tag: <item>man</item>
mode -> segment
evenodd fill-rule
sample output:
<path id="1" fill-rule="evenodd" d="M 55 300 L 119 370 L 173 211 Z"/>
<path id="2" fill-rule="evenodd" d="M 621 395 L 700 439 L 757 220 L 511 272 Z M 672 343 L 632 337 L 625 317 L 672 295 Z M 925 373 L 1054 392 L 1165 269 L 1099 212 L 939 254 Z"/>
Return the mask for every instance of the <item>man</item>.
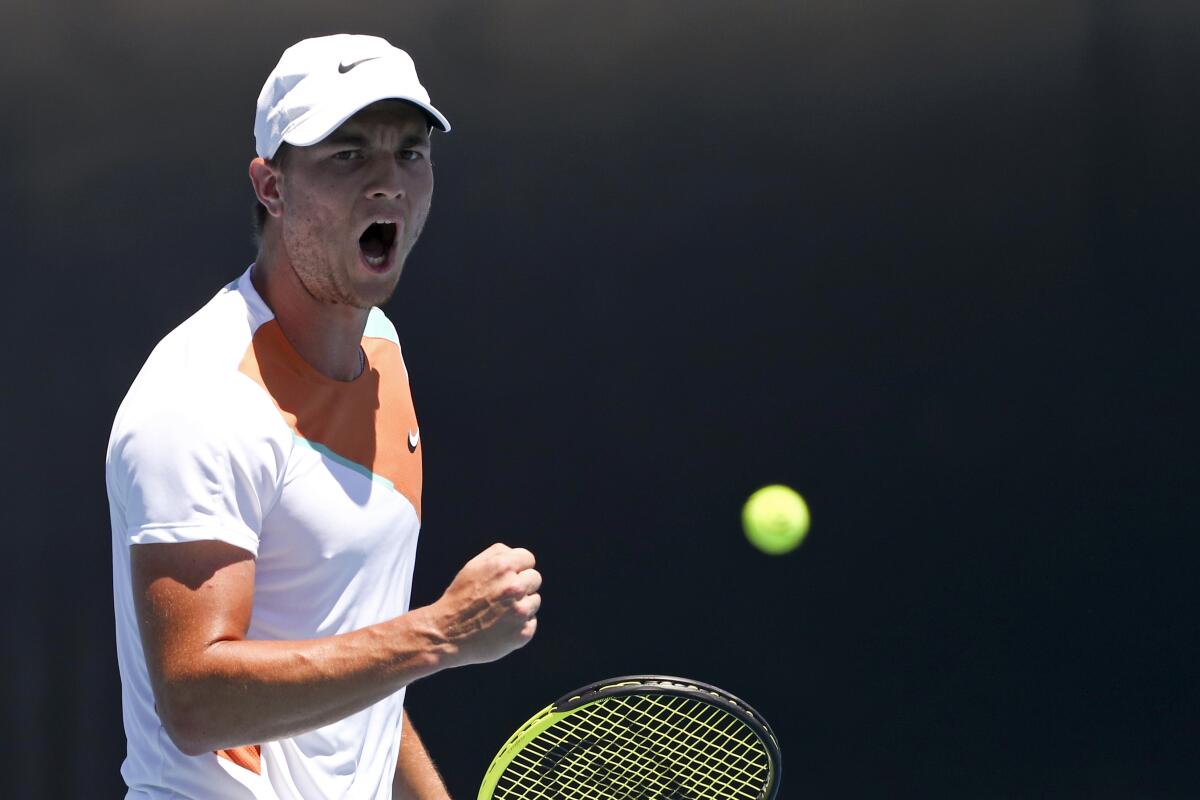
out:
<path id="1" fill-rule="evenodd" d="M 422 443 L 395 330 L 377 306 L 389 298 L 428 213 L 433 188 L 430 129 L 450 130 L 445 117 L 433 107 L 408 55 L 377 37 L 339 35 L 302 41 L 286 51 L 259 96 L 250 179 L 263 212 L 259 254 L 255 264 L 157 345 L 120 406 L 110 438 L 106 474 L 112 522 L 116 626 L 128 754 L 121 770 L 132 798 L 446 798 L 446 790 L 402 708 L 406 685 L 444 668 L 494 660 L 525 644 L 535 633 L 541 578 L 528 551 L 495 544 L 466 564 L 436 604 L 410 611 L 409 597 L 420 515 Z"/>

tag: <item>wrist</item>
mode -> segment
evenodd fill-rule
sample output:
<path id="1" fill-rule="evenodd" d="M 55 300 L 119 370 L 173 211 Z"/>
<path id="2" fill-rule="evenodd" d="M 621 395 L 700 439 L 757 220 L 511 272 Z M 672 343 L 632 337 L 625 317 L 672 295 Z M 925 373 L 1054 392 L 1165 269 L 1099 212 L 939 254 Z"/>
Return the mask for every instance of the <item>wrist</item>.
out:
<path id="1" fill-rule="evenodd" d="M 444 624 L 443 617 L 439 612 L 436 604 L 412 610 L 404 617 L 411 625 L 413 633 L 421 643 L 420 648 L 432 672 L 459 666 L 458 658 L 461 649 L 452 641 L 448 631 L 448 626 Z"/>

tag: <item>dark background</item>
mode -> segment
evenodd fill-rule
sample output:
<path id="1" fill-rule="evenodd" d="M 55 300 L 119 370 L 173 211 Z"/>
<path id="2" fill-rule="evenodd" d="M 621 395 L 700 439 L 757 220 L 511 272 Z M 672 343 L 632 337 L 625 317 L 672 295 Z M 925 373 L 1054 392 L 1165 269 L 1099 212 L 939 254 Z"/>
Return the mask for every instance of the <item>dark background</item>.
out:
<path id="1" fill-rule="evenodd" d="M 785 749 L 784 797 L 1169 798 L 1198 796 L 1196 459 L 1188 393 L 1196 365 L 1200 4 L 1074 0 L 687 2 L 44 2 L 0 10 L 0 235 L 7 260 L 4 331 L 7 499 L 4 505 L 5 797 L 121 797 L 122 730 L 112 629 L 110 547 L 102 461 L 113 412 L 152 345 L 251 261 L 248 179 L 255 97 L 283 48 L 303 36 L 342 31 L 380 33 L 409 51 L 454 133 L 435 138 L 437 188 L 432 217 L 387 311 L 400 330 L 426 442 L 424 519 L 413 604 L 431 603 L 469 557 L 496 540 L 531 547 L 546 578 L 539 634 L 528 647 L 495 664 L 450 671 L 412 685 L 408 707 L 457 798 L 472 798 L 492 754 L 518 724 L 566 689 L 615 674 L 656 671 L 711 681 L 747 698 L 772 721 Z M 749 548 L 739 528 L 740 503 L 760 484 L 791 483 L 809 498 L 815 526 L 801 551 L 772 559 Z"/>

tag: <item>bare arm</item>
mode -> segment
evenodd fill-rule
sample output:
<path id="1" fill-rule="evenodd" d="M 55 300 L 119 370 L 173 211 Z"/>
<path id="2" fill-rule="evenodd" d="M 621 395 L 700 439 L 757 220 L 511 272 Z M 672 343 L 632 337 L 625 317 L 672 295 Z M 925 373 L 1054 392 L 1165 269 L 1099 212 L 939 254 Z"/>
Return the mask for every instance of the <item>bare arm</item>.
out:
<path id="1" fill-rule="evenodd" d="M 186 543 L 131 546 L 133 588 L 143 646 L 158 711 L 169 736 L 184 753 L 194 754 L 284 738 L 336 721 L 369 706 L 411 682 L 445 668 L 497 659 L 528 642 L 535 630 L 541 580 L 530 552 L 495 544 L 467 563 L 437 603 L 347 634 L 305 641 L 259 641 L 246 639 L 253 599 L 255 563 L 249 552 L 219 541 Z"/>
<path id="2" fill-rule="evenodd" d="M 403 716 L 403 728 L 393 787 L 393 800 L 451 800 L 441 778 L 428 753 L 412 725 L 406 710 Z"/>

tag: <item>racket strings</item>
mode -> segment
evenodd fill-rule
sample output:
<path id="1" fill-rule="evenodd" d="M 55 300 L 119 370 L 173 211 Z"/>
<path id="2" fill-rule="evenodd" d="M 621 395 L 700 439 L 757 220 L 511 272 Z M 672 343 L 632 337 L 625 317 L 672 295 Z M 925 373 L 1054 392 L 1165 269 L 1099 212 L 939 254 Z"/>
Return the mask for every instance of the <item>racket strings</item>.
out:
<path id="1" fill-rule="evenodd" d="M 646 694 L 607 698 L 587 705 L 541 733 L 516 754 L 497 783 L 495 798 L 542 800 L 591 797 L 618 800 L 758 800 L 769 778 L 769 757 L 754 731 L 737 717 L 714 705 L 685 697 Z"/>
<path id="2" fill-rule="evenodd" d="M 721 796 L 732 796 L 726 791 L 727 787 L 715 782 L 714 778 L 730 770 L 721 769 L 721 761 L 714 762 L 713 769 L 703 771 L 696 768 L 693 763 L 680 759 L 681 744 L 685 741 L 679 734 L 689 733 L 686 725 L 673 735 L 640 750 L 629 741 L 598 756 L 615 757 L 619 763 L 631 767 L 633 780 L 626 783 L 639 784 L 637 795 L 666 798 L 671 797 L 684 798 L 702 796 L 696 793 L 717 790 L 723 791 Z M 606 786 L 605 796 L 623 797 L 636 795 L 621 791 L 627 786 Z M 580 789 L 594 776 L 585 772 L 569 782 L 573 788 Z M 703 718 L 695 717 L 684 721 L 693 729 L 705 727 Z M 720 755 L 720 748 L 714 746 L 709 735 L 704 740 L 714 752 L 709 755 Z M 653 717 L 660 722 L 670 709 L 662 708 Z M 711 709 L 706 712 L 710 718 L 720 713 Z M 657 733 L 664 736 L 667 729 L 660 726 Z M 590 722 L 594 723 L 603 715 L 597 714 Z M 589 720 L 581 720 L 585 727 Z"/>
<path id="3" fill-rule="evenodd" d="M 740 721 L 717 708 L 691 701 L 696 708 L 677 709 L 670 701 L 679 698 L 671 698 L 656 709 L 659 713 L 652 716 L 663 725 L 657 729 L 670 737 L 665 740 L 650 739 L 649 748 L 653 754 L 665 759 L 680 771 L 699 781 L 709 780 L 716 773 L 724 774 L 736 781 L 737 776 L 729 774 L 740 765 L 745 773 L 745 765 L 736 764 L 734 759 L 740 755 L 745 762 L 745 747 L 740 753 L 729 745 L 738 741 L 730 735 L 729 730 L 746 730 Z M 676 756 L 681 752 L 686 752 L 689 747 L 691 751 L 683 761 Z M 751 732 L 746 731 L 753 741 L 758 742 Z M 704 764 L 704 771 L 697 768 L 696 764 Z M 713 723 L 725 722 L 723 728 Z"/>

